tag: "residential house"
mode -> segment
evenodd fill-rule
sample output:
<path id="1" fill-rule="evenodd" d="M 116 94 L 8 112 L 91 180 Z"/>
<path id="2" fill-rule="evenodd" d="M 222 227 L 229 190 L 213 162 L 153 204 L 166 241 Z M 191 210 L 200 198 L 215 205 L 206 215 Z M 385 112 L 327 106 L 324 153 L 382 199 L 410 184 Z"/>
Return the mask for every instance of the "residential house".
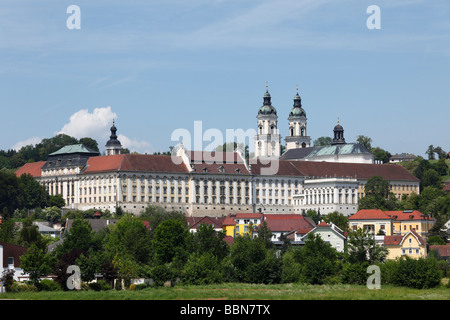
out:
<path id="1" fill-rule="evenodd" d="M 266 222 L 268 228 L 273 235 L 271 240 L 277 245 L 282 245 L 283 241 L 282 236 L 284 236 L 293 244 L 301 244 L 295 241 L 295 234 L 299 229 L 304 230 L 310 230 L 314 228 L 315 224 L 311 218 L 298 214 L 265 214 L 263 217 L 263 222 Z"/>
<path id="2" fill-rule="evenodd" d="M 379 209 L 364 209 L 360 210 L 353 215 L 348 218 L 349 226 L 351 230 L 363 229 L 373 234 L 383 234 L 389 236 L 393 234 L 392 222 L 392 218 L 388 214 L 383 211 Z"/>
<path id="3" fill-rule="evenodd" d="M 422 237 L 426 237 L 427 232 L 431 229 L 435 222 L 435 219 L 416 210 L 394 211 L 383 211 L 379 209 L 363 209 L 348 218 L 350 228 L 354 230 L 358 228 L 362 228 L 376 235 L 384 235 L 389 236 L 398 234 L 403 235 L 414 229 Z"/>
<path id="4" fill-rule="evenodd" d="M 259 213 L 237 213 L 235 214 L 231 214 L 226 217 L 223 222 L 222 227 L 223 225 L 223 230 L 226 236 L 237 237 L 235 236 L 249 234 L 249 232 L 254 230 L 262 222 L 263 214 Z"/>
<path id="5" fill-rule="evenodd" d="M 450 259 L 450 243 L 445 244 L 447 245 L 430 245 L 429 248 L 429 253 L 434 250 L 438 252 L 439 257 L 445 260 L 446 260 Z"/>
<path id="6" fill-rule="evenodd" d="M 412 229 L 405 234 L 386 236 L 384 238 L 384 245 L 389 251 L 387 259 L 395 259 L 399 257 L 409 256 L 410 258 L 417 259 L 426 257 L 426 244 L 424 239 L 413 229 Z"/>
<path id="7" fill-rule="evenodd" d="M 203 217 L 186 217 L 186 218 L 190 232 L 194 232 L 193 233 L 197 232 L 197 228 L 202 224 L 206 224 L 212 226 L 216 232 L 223 231 L 223 223 L 225 219 L 225 217 L 215 217 L 205 216 Z"/>
<path id="8" fill-rule="evenodd" d="M 19 281 L 21 276 L 23 275 L 23 271 L 20 266 L 20 257 L 27 252 L 27 248 L 17 245 L 4 242 L 0 242 L 0 263 L 1 261 L 0 270 L 0 276 L 6 270 L 14 270 L 14 280 Z"/>
<path id="9" fill-rule="evenodd" d="M 344 252 L 345 247 L 346 243 L 346 237 L 345 232 L 338 227 L 332 223 L 329 224 L 323 221 L 316 226 L 308 232 L 302 235 L 298 233 L 297 241 L 302 241 L 306 240 L 307 236 L 310 234 L 317 234 L 321 237 L 323 241 L 328 243 L 339 252 Z"/>

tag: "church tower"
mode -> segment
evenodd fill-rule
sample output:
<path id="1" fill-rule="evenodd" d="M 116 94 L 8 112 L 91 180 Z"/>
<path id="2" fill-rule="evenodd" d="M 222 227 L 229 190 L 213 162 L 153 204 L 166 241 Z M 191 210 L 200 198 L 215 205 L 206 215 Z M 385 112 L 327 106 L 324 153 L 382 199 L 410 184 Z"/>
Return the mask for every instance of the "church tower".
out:
<path id="1" fill-rule="evenodd" d="M 285 139 L 286 143 L 286 150 L 310 147 L 311 138 L 307 134 L 307 122 L 306 113 L 302 106 L 301 102 L 301 98 L 298 93 L 298 87 L 297 92 L 294 98 L 294 102 L 293 107 L 290 112 L 288 120 L 289 122 L 289 131 L 288 135 Z"/>
<path id="2" fill-rule="evenodd" d="M 120 142 L 117 138 L 116 131 L 117 133 L 117 127 L 116 129 L 114 121 L 113 119 L 113 124 L 111 128 L 110 129 L 111 132 L 110 139 L 106 144 L 106 155 L 116 155 L 121 153 L 122 146 Z"/>
<path id="3" fill-rule="evenodd" d="M 255 158 L 280 158 L 280 143 L 281 139 L 277 127 L 277 122 L 278 118 L 276 109 L 271 105 L 271 97 L 268 91 L 268 87 L 266 84 L 266 91 L 263 98 L 263 104 L 258 111 L 257 120 L 257 134 L 255 137 Z"/>

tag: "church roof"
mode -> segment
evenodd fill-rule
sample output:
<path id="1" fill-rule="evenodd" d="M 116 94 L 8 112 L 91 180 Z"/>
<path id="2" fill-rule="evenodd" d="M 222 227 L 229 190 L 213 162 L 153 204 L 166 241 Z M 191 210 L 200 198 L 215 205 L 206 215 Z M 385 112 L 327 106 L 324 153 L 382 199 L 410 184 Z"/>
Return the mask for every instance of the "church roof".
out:
<path id="1" fill-rule="evenodd" d="M 295 160 L 306 159 L 316 157 L 336 155 L 341 155 L 364 154 L 371 154 L 363 145 L 356 143 L 348 143 L 346 144 L 341 144 L 322 146 L 303 148 L 298 148 L 287 150 L 281 157 L 282 160 Z"/>
<path id="2" fill-rule="evenodd" d="M 49 155 L 49 156 L 62 155 L 78 153 L 89 154 L 99 154 L 99 152 L 92 150 L 88 148 L 82 144 L 77 144 L 75 145 L 69 145 L 65 146 L 58 150 L 50 154 Z"/>

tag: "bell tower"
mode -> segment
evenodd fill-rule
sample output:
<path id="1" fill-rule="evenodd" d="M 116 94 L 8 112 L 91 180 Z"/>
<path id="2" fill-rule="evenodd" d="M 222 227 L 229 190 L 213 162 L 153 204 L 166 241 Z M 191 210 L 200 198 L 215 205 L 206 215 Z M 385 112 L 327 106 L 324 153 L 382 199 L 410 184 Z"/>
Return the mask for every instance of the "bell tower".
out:
<path id="1" fill-rule="evenodd" d="M 114 120 L 113 119 L 113 124 L 111 128 L 110 129 L 111 133 L 110 138 L 106 144 L 106 155 L 116 155 L 121 153 L 122 146 L 120 142 L 117 138 L 116 131 L 117 133 L 117 128 L 116 128 Z"/>
<path id="2" fill-rule="evenodd" d="M 297 92 L 294 98 L 294 102 L 293 107 L 290 112 L 288 117 L 289 125 L 289 131 L 288 135 L 285 139 L 286 143 L 286 150 L 310 147 L 311 139 L 307 134 L 307 122 L 306 113 L 302 106 L 301 102 L 301 98 L 298 93 L 298 86 L 297 88 Z"/>
<path id="3" fill-rule="evenodd" d="M 268 91 L 268 86 L 266 83 L 266 91 L 263 98 L 263 104 L 258 111 L 257 120 L 257 134 L 255 137 L 255 158 L 280 158 L 280 142 L 281 140 L 277 125 L 278 118 L 276 109 L 272 106 L 271 97 Z"/>

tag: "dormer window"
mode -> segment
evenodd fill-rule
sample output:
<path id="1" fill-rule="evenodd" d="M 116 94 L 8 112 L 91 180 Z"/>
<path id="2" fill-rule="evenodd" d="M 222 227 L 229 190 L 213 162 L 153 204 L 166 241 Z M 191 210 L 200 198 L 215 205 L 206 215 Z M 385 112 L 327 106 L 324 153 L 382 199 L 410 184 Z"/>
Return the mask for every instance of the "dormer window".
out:
<path id="1" fill-rule="evenodd" d="M 223 166 L 221 166 L 218 168 L 219 172 L 224 173 L 224 171 L 225 171 Z"/>

